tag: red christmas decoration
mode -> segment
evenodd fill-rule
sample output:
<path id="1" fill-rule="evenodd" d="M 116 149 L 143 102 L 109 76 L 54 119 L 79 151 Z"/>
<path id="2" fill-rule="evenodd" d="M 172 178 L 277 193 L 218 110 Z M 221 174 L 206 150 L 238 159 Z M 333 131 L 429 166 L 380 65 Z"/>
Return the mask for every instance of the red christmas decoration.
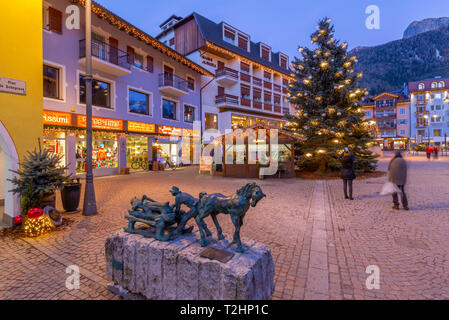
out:
<path id="1" fill-rule="evenodd" d="M 28 211 L 27 216 L 30 219 L 36 219 L 43 215 L 43 210 L 39 208 L 32 208 Z"/>
<path id="2" fill-rule="evenodd" d="M 22 224 L 22 215 L 19 215 L 15 217 L 13 221 L 15 226 L 16 225 Z"/>

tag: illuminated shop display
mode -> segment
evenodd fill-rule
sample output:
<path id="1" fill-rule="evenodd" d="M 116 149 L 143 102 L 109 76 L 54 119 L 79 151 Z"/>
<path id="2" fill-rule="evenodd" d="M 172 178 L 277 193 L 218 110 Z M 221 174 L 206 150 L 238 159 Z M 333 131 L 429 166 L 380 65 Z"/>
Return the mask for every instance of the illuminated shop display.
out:
<path id="1" fill-rule="evenodd" d="M 127 138 L 127 166 L 133 170 L 139 171 L 148 170 L 148 138 L 145 136 L 137 136 L 129 135 Z"/>
<path id="2" fill-rule="evenodd" d="M 93 133 L 92 153 L 93 167 L 94 169 L 107 168 L 118 168 L 118 143 L 116 134 L 106 134 L 101 132 L 99 133 Z M 76 148 L 76 173 L 85 173 L 86 169 L 86 164 L 85 160 L 86 154 L 86 146 L 87 146 L 84 135 L 77 135 Z"/>
<path id="3" fill-rule="evenodd" d="M 44 148 L 46 148 L 51 152 L 55 153 L 61 157 L 61 159 L 59 163 L 60 166 L 65 166 L 66 164 L 66 143 L 65 136 L 66 136 L 64 132 L 48 132 L 44 135 L 43 144 Z"/>

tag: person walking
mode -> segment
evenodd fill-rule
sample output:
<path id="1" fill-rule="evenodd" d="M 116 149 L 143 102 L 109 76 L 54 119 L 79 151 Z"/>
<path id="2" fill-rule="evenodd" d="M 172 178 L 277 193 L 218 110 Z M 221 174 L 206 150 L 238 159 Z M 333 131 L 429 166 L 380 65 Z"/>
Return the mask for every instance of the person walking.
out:
<path id="1" fill-rule="evenodd" d="M 428 158 L 430 161 L 431 154 L 433 150 L 433 149 L 430 145 L 426 147 L 425 150 L 427 156 L 427 160 Z"/>
<path id="2" fill-rule="evenodd" d="M 404 160 L 400 151 L 397 151 L 392 159 L 389 164 L 388 171 L 388 181 L 398 186 L 398 187 L 401 192 L 401 200 L 404 210 L 409 210 L 407 197 L 404 189 L 407 179 L 407 164 L 405 160 Z M 392 193 L 393 201 L 393 210 L 399 210 L 399 206 L 398 193 Z"/>
<path id="3" fill-rule="evenodd" d="M 438 154 L 440 150 L 439 150 L 438 146 L 435 146 L 434 149 L 434 158 L 437 159 L 438 159 Z"/>
<path id="4" fill-rule="evenodd" d="M 356 177 L 353 166 L 354 161 L 354 157 L 347 147 L 345 147 L 344 152 L 340 155 L 339 159 L 341 163 L 342 167 L 340 174 L 341 179 L 343 179 L 343 184 L 345 199 L 353 200 L 353 181 Z M 348 195 L 348 190 L 349 192 L 349 198 Z"/>

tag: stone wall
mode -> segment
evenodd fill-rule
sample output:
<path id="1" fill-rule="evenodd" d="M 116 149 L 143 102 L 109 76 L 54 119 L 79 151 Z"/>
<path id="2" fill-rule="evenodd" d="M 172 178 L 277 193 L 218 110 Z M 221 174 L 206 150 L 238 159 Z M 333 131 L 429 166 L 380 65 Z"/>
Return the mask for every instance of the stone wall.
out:
<path id="1" fill-rule="evenodd" d="M 106 267 L 107 277 L 112 280 L 117 291 L 140 295 L 148 299 L 165 300 L 169 299 L 184 300 L 220 300 L 224 299 L 235 300 L 266 300 L 270 298 L 274 290 L 274 263 L 269 248 L 252 240 L 242 239 L 246 253 L 235 253 L 231 260 L 225 263 L 200 257 L 200 253 L 204 250 L 199 243 L 199 237 L 195 233 L 181 237 L 169 242 L 163 242 L 133 234 L 119 231 L 108 238 L 105 245 L 106 253 Z M 235 246 L 230 249 L 228 240 L 218 241 L 209 239 L 210 246 L 229 251 L 233 251 Z"/>

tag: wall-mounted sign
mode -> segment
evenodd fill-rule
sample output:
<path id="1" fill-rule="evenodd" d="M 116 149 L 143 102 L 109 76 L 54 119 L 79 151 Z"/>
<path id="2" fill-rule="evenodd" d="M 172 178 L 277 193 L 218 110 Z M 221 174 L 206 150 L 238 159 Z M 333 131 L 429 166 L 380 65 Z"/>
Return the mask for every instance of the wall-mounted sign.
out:
<path id="1" fill-rule="evenodd" d="M 128 121 L 128 131 L 146 133 L 155 133 L 155 124 L 145 123 L 130 121 Z"/>
<path id="2" fill-rule="evenodd" d="M 96 117 L 92 117 L 92 128 L 96 129 L 113 130 L 123 130 L 123 122 L 122 120 L 103 118 Z M 80 127 L 86 127 L 86 116 L 84 115 L 77 115 L 77 126 Z"/>
<path id="3" fill-rule="evenodd" d="M 182 129 L 180 128 L 168 126 L 159 125 L 158 128 L 158 132 L 159 134 L 170 135 L 174 135 L 181 136 L 182 134 Z"/>
<path id="4" fill-rule="evenodd" d="M 26 82 L 24 81 L 0 77 L 0 92 L 13 93 L 13 94 L 26 95 Z"/>
<path id="5" fill-rule="evenodd" d="M 50 125 L 67 126 L 71 126 L 71 114 L 69 113 L 50 111 L 44 110 L 43 113 L 43 123 L 46 124 Z"/>
<path id="6" fill-rule="evenodd" d="M 215 63 L 214 63 L 213 59 L 207 56 L 202 56 L 202 63 L 206 65 L 210 66 L 214 68 L 217 68 L 217 64 Z"/>

